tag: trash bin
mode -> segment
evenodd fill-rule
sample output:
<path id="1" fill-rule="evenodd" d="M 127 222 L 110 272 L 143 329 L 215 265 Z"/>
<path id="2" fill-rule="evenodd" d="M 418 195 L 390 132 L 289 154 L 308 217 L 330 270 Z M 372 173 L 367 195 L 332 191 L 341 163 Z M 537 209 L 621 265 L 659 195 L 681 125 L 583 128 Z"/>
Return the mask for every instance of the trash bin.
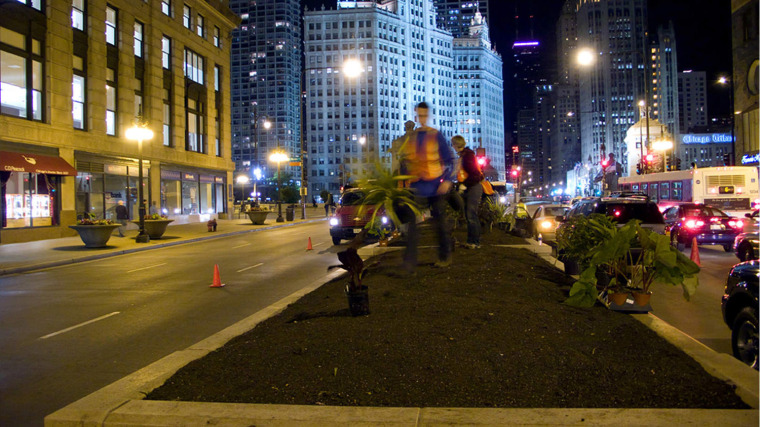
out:
<path id="1" fill-rule="evenodd" d="M 294 205 L 290 205 L 286 207 L 286 221 L 294 221 L 294 215 L 295 209 Z"/>

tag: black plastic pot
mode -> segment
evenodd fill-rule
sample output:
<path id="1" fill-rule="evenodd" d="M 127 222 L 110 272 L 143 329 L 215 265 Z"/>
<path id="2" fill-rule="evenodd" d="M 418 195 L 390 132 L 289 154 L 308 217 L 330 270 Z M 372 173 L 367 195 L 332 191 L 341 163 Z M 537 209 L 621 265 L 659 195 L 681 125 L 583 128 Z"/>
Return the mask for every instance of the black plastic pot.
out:
<path id="1" fill-rule="evenodd" d="M 358 290 L 351 292 L 347 286 L 346 289 L 346 294 L 348 299 L 349 309 L 352 316 L 358 316 L 367 315 L 370 313 L 369 306 L 368 286 L 360 286 Z"/>
<path id="2" fill-rule="evenodd" d="M 564 270 L 566 274 L 571 275 L 579 275 L 581 271 L 580 270 L 580 266 L 577 260 L 573 258 L 563 257 L 561 260 L 564 264 Z"/>

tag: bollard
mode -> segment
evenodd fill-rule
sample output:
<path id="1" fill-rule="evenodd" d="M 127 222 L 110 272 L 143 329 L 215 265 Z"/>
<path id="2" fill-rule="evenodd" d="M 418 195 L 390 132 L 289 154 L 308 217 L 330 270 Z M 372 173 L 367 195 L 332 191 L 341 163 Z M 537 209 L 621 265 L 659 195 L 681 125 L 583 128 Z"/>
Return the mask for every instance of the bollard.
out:
<path id="1" fill-rule="evenodd" d="M 214 219 L 212 219 L 207 222 L 208 232 L 215 232 L 217 228 L 217 221 Z"/>

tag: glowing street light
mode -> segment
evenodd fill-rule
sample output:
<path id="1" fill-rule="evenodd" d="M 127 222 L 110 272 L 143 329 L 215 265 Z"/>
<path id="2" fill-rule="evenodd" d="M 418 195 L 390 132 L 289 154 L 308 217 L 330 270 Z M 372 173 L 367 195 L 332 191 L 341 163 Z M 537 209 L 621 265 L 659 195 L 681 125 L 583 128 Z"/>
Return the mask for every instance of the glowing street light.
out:
<path id="1" fill-rule="evenodd" d="M 348 59 L 344 61 L 343 68 L 343 72 L 347 77 L 351 78 L 358 77 L 362 72 L 362 64 L 359 60 L 355 59 Z"/>
<path id="2" fill-rule="evenodd" d="M 241 210 L 242 208 L 242 204 L 245 198 L 245 185 L 249 183 L 250 182 L 250 178 L 246 175 L 241 175 L 236 178 L 236 182 L 240 184 L 241 186 Z"/>
<path id="3" fill-rule="evenodd" d="M 281 162 L 289 160 L 288 155 L 282 150 L 278 146 L 277 150 L 273 151 L 269 156 L 269 160 L 277 163 L 278 190 L 278 216 L 275 222 L 284 222 L 284 218 L 282 216 L 282 198 L 281 177 L 280 168 Z"/>
<path id="4" fill-rule="evenodd" d="M 125 135 L 128 140 L 138 141 L 138 154 L 139 168 L 138 178 L 139 182 L 138 187 L 139 211 L 139 232 L 136 238 L 136 243 L 147 243 L 151 240 L 149 236 L 145 231 L 145 222 L 146 209 L 143 190 L 143 169 L 142 142 L 151 140 L 154 135 L 153 131 L 147 127 L 147 123 L 143 122 L 139 115 L 135 120 L 133 126 L 127 129 Z"/>
<path id="5" fill-rule="evenodd" d="M 592 65 L 595 61 L 595 56 L 596 56 L 592 50 L 588 48 L 584 48 L 579 50 L 577 56 L 577 61 L 579 65 L 584 66 L 588 66 Z"/>

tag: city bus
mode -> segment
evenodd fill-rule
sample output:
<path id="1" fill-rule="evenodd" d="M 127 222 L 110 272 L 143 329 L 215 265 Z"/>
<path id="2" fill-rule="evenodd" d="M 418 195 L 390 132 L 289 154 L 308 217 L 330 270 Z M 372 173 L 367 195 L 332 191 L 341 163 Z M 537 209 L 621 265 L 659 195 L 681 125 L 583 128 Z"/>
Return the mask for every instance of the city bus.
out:
<path id="1" fill-rule="evenodd" d="M 657 203 L 661 211 L 678 204 L 685 203 L 702 203 L 715 207 L 735 216 L 742 216 L 760 207 L 760 194 L 758 194 L 758 168 L 745 166 L 728 166 L 724 167 L 711 167 L 688 170 L 646 174 L 619 178 L 618 183 L 620 191 L 642 192 L 646 194 Z"/>

